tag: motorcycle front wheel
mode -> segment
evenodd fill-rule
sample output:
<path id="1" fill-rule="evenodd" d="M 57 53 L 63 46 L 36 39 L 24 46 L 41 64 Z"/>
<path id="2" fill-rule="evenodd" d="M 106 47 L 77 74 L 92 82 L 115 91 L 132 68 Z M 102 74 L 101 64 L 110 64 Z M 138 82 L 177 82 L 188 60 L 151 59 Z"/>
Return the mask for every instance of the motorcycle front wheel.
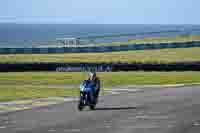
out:
<path id="1" fill-rule="evenodd" d="M 91 110 L 95 110 L 95 105 L 91 105 L 89 106 Z"/>
<path id="2" fill-rule="evenodd" d="M 83 110 L 84 106 L 80 101 L 78 105 L 78 110 L 81 111 Z"/>

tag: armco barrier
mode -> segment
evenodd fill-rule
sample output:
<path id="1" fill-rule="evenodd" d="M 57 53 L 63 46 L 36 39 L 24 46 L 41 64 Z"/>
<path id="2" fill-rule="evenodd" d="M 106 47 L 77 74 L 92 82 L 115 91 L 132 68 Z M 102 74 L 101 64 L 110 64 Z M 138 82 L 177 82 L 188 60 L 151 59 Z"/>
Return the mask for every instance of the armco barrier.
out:
<path id="1" fill-rule="evenodd" d="M 17 72 L 34 71 L 54 71 L 61 72 L 65 71 L 69 72 L 73 71 L 71 72 L 89 71 L 93 70 L 94 71 L 112 71 L 112 64 L 98 64 L 86 63 L 82 64 L 78 63 L 71 63 L 67 64 L 63 63 L 14 63 L 12 64 L 0 64 L 0 72 Z"/>
<path id="2" fill-rule="evenodd" d="M 115 46 L 102 46 L 84 47 L 73 47 L 67 48 L 69 47 L 57 48 L 0 48 L 0 54 L 37 54 L 42 53 L 40 54 L 47 53 L 79 53 L 98 52 L 108 52 L 119 51 L 138 50 L 158 49 L 171 48 L 181 48 L 196 47 L 200 47 L 200 41 L 193 41 L 193 42 L 175 43 L 169 43 L 151 44 L 134 44 Z"/>
<path id="3" fill-rule="evenodd" d="M 68 72 L 75 72 L 90 71 L 90 70 L 103 72 L 108 71 L 154 71 L 200 71 L 200 62 L 183 62 L 181 63 L 161 64 L 148 64 L 134 63 L 130 64 L 126 63 L 106 63 L 108 64 L 100 63 L 81 63 L 83 64 L 75 63 L 67 63 L 69 64 L 61 63 L 33 63 L 19 64 L 21 63 L 13 64 L 0 64 L 0 72 L 16 72 L 35 71 L 49 71 Z"/>

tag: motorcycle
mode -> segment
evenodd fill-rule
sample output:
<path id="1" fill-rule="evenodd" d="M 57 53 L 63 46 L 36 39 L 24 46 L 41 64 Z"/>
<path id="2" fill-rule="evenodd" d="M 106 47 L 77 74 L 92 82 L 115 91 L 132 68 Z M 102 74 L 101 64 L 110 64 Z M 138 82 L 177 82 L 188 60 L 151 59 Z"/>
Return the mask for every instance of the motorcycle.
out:
<path id="1" fill-rule="evenodd" d="M 81 111 L 82 111 L 85 106 L 89 106 L 91 110 L 94 110 L 96 105 L 96 100 L 97 100 L 95 96 L 94 95 L 93 88 L 90 86 L 88 81 L 86 80 L 84 80 L 80 85 L 80 94 L 78 106 L 78 110 Z"/>

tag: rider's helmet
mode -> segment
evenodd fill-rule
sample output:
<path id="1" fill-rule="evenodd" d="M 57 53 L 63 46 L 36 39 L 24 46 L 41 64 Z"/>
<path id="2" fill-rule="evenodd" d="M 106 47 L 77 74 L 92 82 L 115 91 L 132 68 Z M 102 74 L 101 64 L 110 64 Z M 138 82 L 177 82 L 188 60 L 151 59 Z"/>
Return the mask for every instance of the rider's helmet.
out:
<path id="1" fill-rule="evenodd" d="M 96 72 L 89 72 L 89 78 L 90 80 L 94 80 L 96 77 Z"/>

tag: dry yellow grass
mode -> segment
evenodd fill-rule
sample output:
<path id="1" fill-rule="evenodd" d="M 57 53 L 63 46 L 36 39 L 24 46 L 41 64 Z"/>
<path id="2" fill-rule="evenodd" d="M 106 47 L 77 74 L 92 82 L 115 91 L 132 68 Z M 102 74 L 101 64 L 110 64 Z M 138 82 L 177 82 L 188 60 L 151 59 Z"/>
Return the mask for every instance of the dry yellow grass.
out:
<path id="1" fill-rule="evenodd" d="M 168 49 L 150 50 L 130 51 L 119 52 L 101 53 L 72 53 L 66 54 L 68 53 L 62 54 L 26 54 L 6 55 L 0 55 L 0 63 L 40 63 L 44 62 L 65 63 L 99 63 L 122 62 L 126 62 L 130 63 L 134 62 L 147 63 L 165 63 L 180 62 L 184 61 L 187 62 L 196 61 L 200 61 L 200 48 L 196 47 L 192 48 L 184 48 Z"/>

